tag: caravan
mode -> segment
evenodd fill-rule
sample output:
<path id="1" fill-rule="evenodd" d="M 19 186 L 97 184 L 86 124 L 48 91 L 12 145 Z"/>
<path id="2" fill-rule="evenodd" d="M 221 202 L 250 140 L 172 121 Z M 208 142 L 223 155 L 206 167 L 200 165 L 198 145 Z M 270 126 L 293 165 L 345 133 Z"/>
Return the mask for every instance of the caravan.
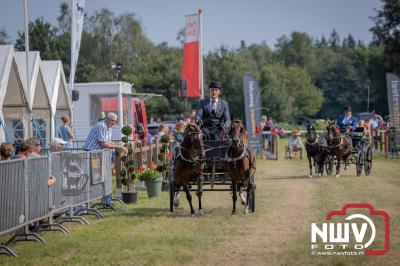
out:
<path id="1" fill-rule="evenodd" d="M 79 100 L 74 102 L 73 109 L 73 124 L 75 131 L 77 141 L 85 141 L 88 134 L 92 126 L 105 117 L 110 112 L 115 112 L 118 116 L 118 123 L 113 127 L 112 140 L 121 140 L 121 128 L 126 125 L 131 125 L 133 130 L 131 140 L 140 140 L 147 144 L 147 137 L 148 133 L 147 126 L 147 118 L 144 100 L 146 97 L 154 95 L 146 95 L 136 94 L 131 92 L 132 84 L 118 81 L 119 82 L 106 82 L 78 83 L 74 84 L 74 90 L 79 91 Z"/>

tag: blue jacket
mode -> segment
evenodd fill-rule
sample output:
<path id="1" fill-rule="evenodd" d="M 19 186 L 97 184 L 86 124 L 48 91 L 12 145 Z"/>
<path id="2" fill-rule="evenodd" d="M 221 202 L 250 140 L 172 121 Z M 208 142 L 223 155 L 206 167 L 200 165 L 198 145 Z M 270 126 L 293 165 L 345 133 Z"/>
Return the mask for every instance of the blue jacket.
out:
<path id="1" fill-rule="evenodd" d="M 199 102 L 196 113 L 195 118 L 196 123 L 200 121 L 203 121 L 210 118 L 213 119 L 218 119 L 221 124 L 231 123 L 230 122 L 230 117 L 228 105 L 226 101 L 219 99 L 218 99 L 216 112 L 213 115 L 211 108 L 211 101 L 210 97 L 203 99 Z"/>
<path id="2" fill-rule="evenodd" d="M 353 130 L 355 130 L 358 124 L 356 117 L 352 116 L 348 117 L 345 122 L 344 120 L 345 118 L 346 117 L 342 116 L 337 119 L 337 123 L 342 131 L 346 129 L 347 126 L 351 126 Z"/>

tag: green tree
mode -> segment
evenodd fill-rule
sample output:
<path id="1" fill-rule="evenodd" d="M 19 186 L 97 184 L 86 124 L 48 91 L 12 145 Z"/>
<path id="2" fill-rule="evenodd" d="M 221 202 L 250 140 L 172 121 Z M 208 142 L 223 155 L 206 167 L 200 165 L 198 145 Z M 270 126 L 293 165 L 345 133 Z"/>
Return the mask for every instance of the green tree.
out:
<path id="1" fill-rule="evenodd" d="M 400 75 L 400 46 L 399 42 L 400 38 L 400 0 L 381 0 L 382 6 L 380 10 L 376 10 L 377 15 L 371 19 L 375 22 L 375 26 L 370 29 L 374 36 L 374 40 L 376 44 L 379 44 L 384 47 L 385 55 L 388 66 L 391 71 L 395 72 Z"/>
<path id="2" fill-rule="evenodd" d="M 268 114 L 275 119 L 282 121 L 289 121 L 300 116 L 311 116 L 317 113 L 319 110 L 323 101 L 323 94 L 318 88 L 313 85 L 311 78 L 304 70 L 297 66 L 292 66 L 286 67 L 280 63 L 276 63 L 267 66 L 262 70 L 260 82 L 261 86 L 267 86 L 267 87 L 262 96 L 263 105 L 269 108 Z"/>
<path id="3" fill-rule="evenodd" d="M 1 28 L 0 31 L 0 45 L 9 44 L 9 36 L 7 32 L 4 28 Z"/>

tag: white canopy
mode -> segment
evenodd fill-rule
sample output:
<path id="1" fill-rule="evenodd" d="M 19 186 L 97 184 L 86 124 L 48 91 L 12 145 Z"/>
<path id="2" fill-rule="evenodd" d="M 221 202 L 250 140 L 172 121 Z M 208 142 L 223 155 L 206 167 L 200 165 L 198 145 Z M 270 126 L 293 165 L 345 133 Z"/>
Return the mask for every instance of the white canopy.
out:
<path id="1" fill-rule="evenodd" d="M 50 102 L 53 119 L 57 119 L 64 115 L 71 117 L 72 109 L 72 105 L 69 92 L 68 91 L 66 80 L 61 61 L 41 61 L 41 68 L 43 72 L 44 79 L 46 86 L 47 92 Z M 52 137 L 56 136 L 54 130 L 54 123 L 52 123 Z"/>
<path id="2" fill-rule="evenodd" d="M 12 45 L 0 45 L 0 119 L 4 126 L 0 126 L 0 142 L 9 141 L 13 141 L 18 134 L 22 138 L 29 136 L 28 130 L 29 116 L 29 112 L 27 98 L 23 89 L 15 58 L 15 53 Z M 6 134 L 9 134 L 10 139 L 6 138 Z M 8 130 L 3 130 L 5 125 Z M 15 132 L 17 130 L 20 132 Z"/>
<path id="3" fill-rule="evenodd" d="M 36 127 L 40 127 L 40 133 L 39 137 L 44 138 L 43 133 L 46 133 L 46 143 L 49 143 L 50 139 L 51 117 L 51 110 L 49 98 L 47 92 L 46 85 L 44 81 L 43 72 L 42 73 L 40 54 L 36 51 L 29 52 L 28 60 L 29 59 L 28 71 L 29 71 L 30 84 L 29 89 L 27 85 L 26 70 L 26 52 L 16 52 L 15 56 L 18 69 L 21 79 L 23 87 L 28 99 L 28 105 L 30 110 L 32 110 L 32 115 L 35 121 L 42 120 Z M 34 135 L 38 135 L 36 132 Z"/>

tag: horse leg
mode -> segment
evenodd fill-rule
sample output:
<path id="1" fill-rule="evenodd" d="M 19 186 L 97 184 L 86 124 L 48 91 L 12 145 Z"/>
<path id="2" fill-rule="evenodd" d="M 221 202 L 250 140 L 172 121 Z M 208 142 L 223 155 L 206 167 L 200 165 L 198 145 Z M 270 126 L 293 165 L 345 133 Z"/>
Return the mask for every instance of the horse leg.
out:
<path id="1" fill-rule="evenodd" d="M 340 152 L 337 156 L 337 162 L 336 173 L 336 177 L 340 177 L 340 166 L 342 158 Z"/>
<path id="2" fill-rule="evenodd" d="M 179 195 L 180 185 L 178 185 L 178 184 L 174 182 L 174 187 L 175 191 L 173 203 L 174 207 L 179 207 Z"/>
<path id="3" fill-rule="evenodd" d="M 184 184 L 183 187 L 184 190 L 186 194 L 186 197 L 188 201 L 190 206 L 191 214 L 193 217 L 195 214 L 195 213 L 192 202 L 192 197 L 189 190 L 188 184 Z"/>
<path id="4" fill-rule="evenodd" d="M 200 174 L 197 179 L 197 190 L 196 194 L 198 198 L 199 204 L 199 215 L 204 215 L 204 213 L 202 207 L 201 196 L 202 198 L 203 189 L 202 191 L 203 181 L 204 179 L 202 174 Z"/>
<path id="5" fill-rule="evenodd" d="M 312 167 L 311 154 L 307 153 L 307 156 L 309 164 L 309 168 L 310 172 L 309 177 L 312 178 Z"/>
<path id="6" fill-rule="evenodd" d="M 243 192 L 243 184 L 241 183 L 242 184 L 238 184 L 239 195 L 241 202 L 242 205 L 246 205 L 246 199 Z"/>
<path id="7" fill-rule="evenodd" d="M 232 198 L 233 204 L 232 215 L 236 214 L 236 209 L 237 193 L 237 185 L 236 180 L 232 180 Z"/>
<path id="8" fill-rule="evenodd" d="M 245 209 L 245 213 L 248 214 L 249 212 L 249 201 L 250 203 L 249 199 L 251 192 L 251 191 L 253 187 L 251 179 L 248 179 L 247 184 L 247 190 L 246 188 L 247 196 Z"/>

